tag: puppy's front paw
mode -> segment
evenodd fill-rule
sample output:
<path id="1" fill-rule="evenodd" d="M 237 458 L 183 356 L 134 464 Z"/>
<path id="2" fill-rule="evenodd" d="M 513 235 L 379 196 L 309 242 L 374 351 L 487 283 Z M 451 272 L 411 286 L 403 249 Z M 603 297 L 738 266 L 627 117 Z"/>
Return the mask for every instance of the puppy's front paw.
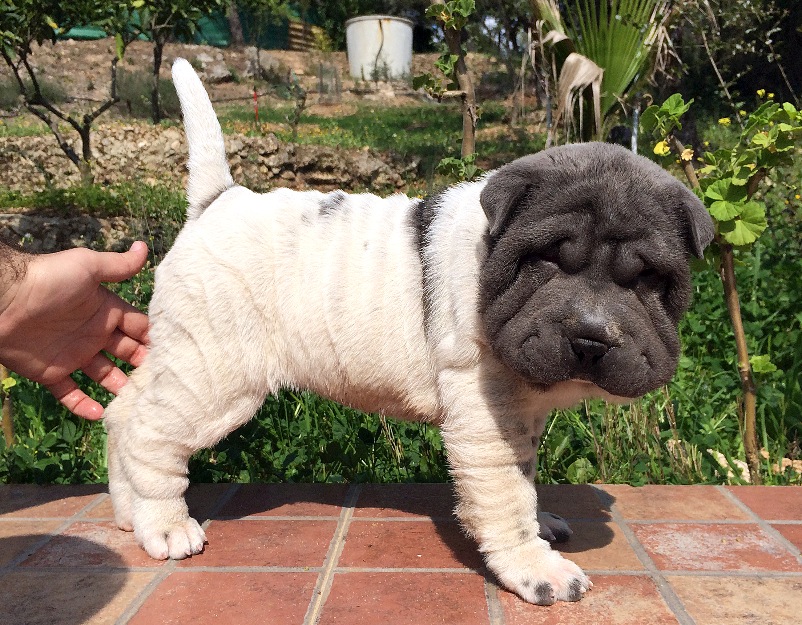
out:
<path id="1" fill-rule="evenodd" d="M 579 601 L 587 590 L 592 589 L 592 582 L 576 564 L 564 558 L 557 552 L 551 550 L 542 540 L 520 546 L 514 549 L 488 554 L 487 559 L 488 566 L 496 575 L 504 586 L 528 602 L 540 605 L 550 605 L 558 601 Z"/>
<path id="2" fill-rule="evenodd" d="M 183 521 L 164 527 L 158 526 L 145 529 L 141 529 L 137 526 L 134 532 L 137 540 L 151 558 L 162 560 L 169 559 L 179 560 L 202 552 L 206 541 L 205 533 L 195 519 L 188 517 Z"/>

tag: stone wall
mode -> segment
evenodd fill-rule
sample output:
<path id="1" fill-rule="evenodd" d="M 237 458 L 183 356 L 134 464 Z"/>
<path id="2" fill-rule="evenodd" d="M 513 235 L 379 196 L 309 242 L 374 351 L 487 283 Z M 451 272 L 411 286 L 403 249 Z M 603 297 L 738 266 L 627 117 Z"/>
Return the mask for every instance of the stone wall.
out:
<path id="1" fill-rule="evenodd" d="M 415 163 L 400 166 L 387 162 L 369 150 L 346 150 L 328 147 L 286 144 L 279 142 L 273 133 L 258 137 L 228 136 L 224 140 L 234 180 L 255 190 L 264 191 L 277 186 L 304 189 L 332 190 L 338 188 L 352 191 L 369 190 L 379 193 L 392 193 L 405 184 L 402 174 L 408 177 L 416 167 Z M 156 127 L 146 124 L 113 123 L 99 126 L 92 132 L 95 180 L 99 185 L 126 182 L 159 183 L 182 189 L 186 182 L 187 147 L 183 130 L 177 127 Z M 31 252 L 50 252 L 78 246 L 119 251 L 125 249 L 136 238 L 146 238 L 158 255 L 164 252 L 172 237 L 162 232 L 162 225 L 124 217 L 101 218 L 89 215 L 56 216 L 45 210 L 0 214 L 0 238 L 19 242 Z M 0 137 L 0 187 L 16 191 L 29 192 L 44 189 L 48 185 L 65 188 L 81 183 L 78 170 L 65 156 L 51 135 L 32 137 Z"/>
<path id="2" fill-rule="evenodd" d="M 234 179 L 256 190 L 265 190 L 275 186 L 329 190 L 340 188 L 348 190 L 369 189 L 379 192 L 390 192 L 404 185 L 401 173 L 409 174 L 414 164 L 401 168 L 387 162 L 371 151 L 280 143 L 272 133 L 256 137 L 226 136 L 226 148 Z M 145 124 L 112 123 L 98 126 L 92 133 L 95 181 L 101 184 L 111 184 L 126 181 L 153 183 L 183 186 L 186 176 L 187 149 L 183 130 L 177 127 L 156 127 Z M 65 156 L 52 135 L 31 137 L 0 137 L 0 186 L 13 190 L 30 191 L 42 189 L 48 184 L 60 187 L 68 187 L 80 182 L 78 170 Z"/>

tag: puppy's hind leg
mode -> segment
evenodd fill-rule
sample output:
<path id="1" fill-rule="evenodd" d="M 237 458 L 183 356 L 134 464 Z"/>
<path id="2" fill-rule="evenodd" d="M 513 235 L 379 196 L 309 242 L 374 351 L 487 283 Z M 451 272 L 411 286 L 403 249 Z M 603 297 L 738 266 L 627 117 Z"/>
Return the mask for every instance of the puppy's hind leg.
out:
<path id="1" fill-rule="evenodd" d="M 117 526 L 124 531 L 133 531 L 133 488 L 129 478 L 123 468 L 122 461 L 119 456 L 119 439 L 125 429 L 126 423 L 130 417 L 137 399 L 148 378 L 147 362 L 133 372 L 127 384 L 105 410 L 103 422 L 107 431 L 107 453 L 109 490 Z"/>
<path id="2" fill-rule="evenodd" d="M 166 371 L 155 377 L 139 397 L 134 414 L 127 420 L 124 433 L 116 439 L 116 455 L 132 489 L 132 513 L 134 532 L 137 542 L 155 559 L 180 559 L 202 552 L 206 538 L 201 526 L 189 516 L 184 494 L 189 483 L 187 465 L 189 458 L 195 451 L 212 446 L 227 434 L 250 418 L 264 399 L 264 394 L 254 389 L 247 391 L 224 383 L 222 392 L 203 375 L 186 378 L 192 381 L 185 384 L 173 371 Z"/>

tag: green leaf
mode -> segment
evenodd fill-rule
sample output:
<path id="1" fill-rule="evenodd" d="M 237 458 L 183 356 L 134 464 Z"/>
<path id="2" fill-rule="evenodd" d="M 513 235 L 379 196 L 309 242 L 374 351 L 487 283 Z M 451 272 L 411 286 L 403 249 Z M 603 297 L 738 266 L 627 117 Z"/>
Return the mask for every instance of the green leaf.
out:
<path id="1" fill-rule="evenodd" d="M 746 198 L 746 190 L 743 186 L 733 184 L 732 178 L 725 178 L 714 182 L 706 188 L 704 195 L 708 200 L 717 201 L 740 202 Z"/>
<path id="2" fill-rule="evenodd" d="M 592 482 L 596 476 L 596 471 L 591 462 L 586 458 L 579 458 L 570 465 L 566 471 L 566 477 L 570 483 L 576 484 L 580 484 Z"/>
<path id="3" fill-rule="evenodd" d="M 753 355 L 749 361 L 753 371 L 757 373 L 770 373 L 778 370 L 777 366 L 772 363 L 768 355 Z"/>
<path id="4" fill-rule="evenodd" d="M 728 221 L 733 219 L 740 214 L 741 208 L 736 204 L 723 200 L 719 200 L 712 203 L 708 208 L 711 215 L 718 221 Z"/>
<path id="5" fill-rule="evenodd" d="M 118 33 L 114 36 L 115 42 L 115 47 L 116 55 L 118 60 L 122 60 L 125 50 L 125 43 L 122 34 Z"/>
<path id="6" fill-rule="evenodd" d="M 681 94 L 677 93 L 670 96 L 664 103 L 661 108 L 673 117 L 678 118 L 688 111 L 693 101 L 692 99 L 686 104 Z"/>
<path id="7" fill-rule="evenodd" d="M 656 105 L 651 105 L 642 112 L 640 119 L 641 130 L 646 133 L 651 133 L 658 127 L 658 113 L 659 107 Z"/>
<path id="8" fill-rule="evenodd" d="M 71 444 L 80 438 L 81 434 L 78 428 L 74 422 L 67 420 L 62 422 L 60 430 L 61 430 L 61 437 L 67 442 Z"/>
<path id="9" fill-rule="evenodd" d="M 767 148 L 772 142 L 770 136 L 765 132 L 760 132 L 752 137 L 752 143 L 760 147 Z"/>
<path id="10" fill-rule="evenodd" d="M 749 245 L 755 241 L 766 228 L 767 224 L 764 205 L 755 201 L 751 201 L 743 204 L 741 208 L 739 217 L 732 221 L 724 222 L 720 223 L 719 228 L 722 235 L 727 242 L 736 246 L 744 246 Z"/>

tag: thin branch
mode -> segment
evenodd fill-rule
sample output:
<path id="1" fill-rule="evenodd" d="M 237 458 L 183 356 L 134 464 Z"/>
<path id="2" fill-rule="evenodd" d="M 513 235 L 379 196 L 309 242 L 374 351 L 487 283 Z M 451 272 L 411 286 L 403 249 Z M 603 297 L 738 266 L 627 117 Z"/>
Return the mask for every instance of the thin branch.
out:
<path id="1" fill-rule="evenodd" d="M 704 29 L 700 29 L 699 31 L 707 55 L 717 77 L 720 85 L 724 92 L 735 114 L 734 116 L 743 130 L 743 122 L 740 117 L 739 112 L 724 80 L 718 68 L 708 44 L 707 38 L 704 32 Z"/>

